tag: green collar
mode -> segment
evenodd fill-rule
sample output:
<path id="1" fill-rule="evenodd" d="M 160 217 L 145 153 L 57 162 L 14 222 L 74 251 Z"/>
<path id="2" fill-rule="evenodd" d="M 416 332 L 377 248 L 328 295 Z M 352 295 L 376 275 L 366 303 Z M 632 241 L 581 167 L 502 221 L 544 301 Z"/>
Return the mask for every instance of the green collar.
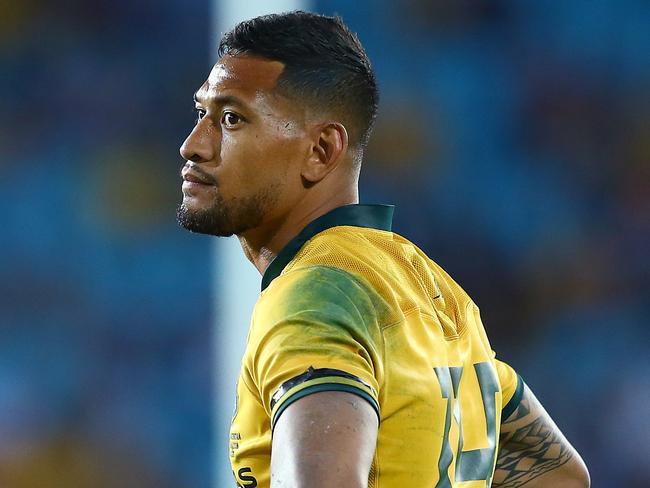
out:
<path id="1" fill-rule="evenodd" d="M 306 242 L 317 234 L 329 228 L 339 226 L 352 226 L 391 231 L 394 206 L 390 205 L 370 205 L 352 204 L 336 208 L 312 221 L 281 250 L 265 271 L 262 278 L 261 288 L 263 292 L 268 286 L 272 280 L 279 276 L 288 263 L 293 259 L 300 249 Z"/>

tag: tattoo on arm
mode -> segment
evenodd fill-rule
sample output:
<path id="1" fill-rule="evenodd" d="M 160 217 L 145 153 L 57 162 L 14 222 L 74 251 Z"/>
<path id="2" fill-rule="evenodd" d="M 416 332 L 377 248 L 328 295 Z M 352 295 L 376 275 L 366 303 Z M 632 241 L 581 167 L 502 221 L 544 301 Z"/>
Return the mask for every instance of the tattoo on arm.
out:
<path id="1" fill-rule="evenodd" d="M 499 448 L 492 487 L 505 488 L 519 488 L 534 479 L 567 463 L 572 457 L 571 449 L 557 428 L 547 415 L 533 406 L 525 395 L 516 410 L 501 426 L 501 432 L 499 440 Z"/>

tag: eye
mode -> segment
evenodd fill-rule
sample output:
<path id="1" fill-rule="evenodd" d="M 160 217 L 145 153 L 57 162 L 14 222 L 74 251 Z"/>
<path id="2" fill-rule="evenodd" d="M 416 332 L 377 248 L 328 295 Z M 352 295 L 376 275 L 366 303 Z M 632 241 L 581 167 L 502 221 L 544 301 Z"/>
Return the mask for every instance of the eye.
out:
<path id="1" fill-rule="evenodd" d="M 233 128 L 242 122 L 242 117 L 235 113 L 230 111 L 227 111 L 223 113 L 221 121 L 222 124 L 229 128 Z"/>
<path id="2" fill-rule="evenodd" d="M 203 109 L 199 108 L 195 108 L 195 109 L 197 116 L 197 122 L 201 120 L 206 114 L 206 111 Z"/>

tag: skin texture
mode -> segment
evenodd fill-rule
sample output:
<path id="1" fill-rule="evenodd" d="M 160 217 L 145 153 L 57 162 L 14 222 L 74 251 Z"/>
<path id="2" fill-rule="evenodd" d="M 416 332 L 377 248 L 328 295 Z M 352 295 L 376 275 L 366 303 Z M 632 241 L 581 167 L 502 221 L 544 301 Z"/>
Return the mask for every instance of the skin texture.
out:
<path id="1" fill-rule="evenodd" d="M 237 235 L 247 257 L 262 274 L 279 251 L 311 221 L 337 207 L 358 202 L 358 150 L 350 147 L 346 127 L 332 114 L 310 111 L 304 103 L 280 94 L 275 88 L 284 68 L 282 63 L 246 55 L 226 56 L 215 65 L 206 81 L 196 93 L 197 122 L 179 150 L 186 163 L 181 172 L 183 179 L 183 200 L 178 210 L 178 221 L 191 231 L 221 236 Z M 376 415 L 368 403 L 353 394 L 341 392 L 321 392 L 303 398 L 290 405 L 280 418 L 272 436 L 271 487 L 366 487 L 376 444 L 378 425 Z M 523 403 L 503 425 L 493 486 L 504 488 L 545 486 L 564 487 L 588 487 L 588 475 L 582 461 L 527 389 Z M 538 467 L 520 472 L 519 466 L 533 466 L 535 460 Z"/>
<path id="2" fill-rule="evenodd" d="M 518 407 L 501 425 L 498 454 L 492 487 L 505 488 L 527 488 L 546 487 L 569 488 L 585 488 L 590 486 L 589 474 L 583 460 L 567 440 L 530 390 L 525 386 L 524 394 Z"/>

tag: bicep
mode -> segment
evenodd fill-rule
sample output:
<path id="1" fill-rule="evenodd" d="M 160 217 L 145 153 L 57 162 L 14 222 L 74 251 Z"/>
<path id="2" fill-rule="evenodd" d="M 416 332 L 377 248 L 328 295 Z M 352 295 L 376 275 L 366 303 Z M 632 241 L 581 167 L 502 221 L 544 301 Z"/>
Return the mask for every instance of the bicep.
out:
<path id="1" fill-rule="evenodd" d="M 588 486 L 589 480 L 587 470 L 581 458 L 556 425 L 529 388 L 525 384 L 522 399 L 512 414 L 502 421 L 498 453 L 492 486 L 502 488 L 545 486 L 567 487 L 580 486 Z"/>
<path id="2" fill-rule="evenodd" d="M 378 421 L 376 412 L 367 401 L 352 393 L 336 391 L 326 391 L 309 395 L 294 402 L 286 409 L 276 423 L 273 433 L 271 465 L 271 488 L 304 487 L 366 487 L 377 441 Z"/>

